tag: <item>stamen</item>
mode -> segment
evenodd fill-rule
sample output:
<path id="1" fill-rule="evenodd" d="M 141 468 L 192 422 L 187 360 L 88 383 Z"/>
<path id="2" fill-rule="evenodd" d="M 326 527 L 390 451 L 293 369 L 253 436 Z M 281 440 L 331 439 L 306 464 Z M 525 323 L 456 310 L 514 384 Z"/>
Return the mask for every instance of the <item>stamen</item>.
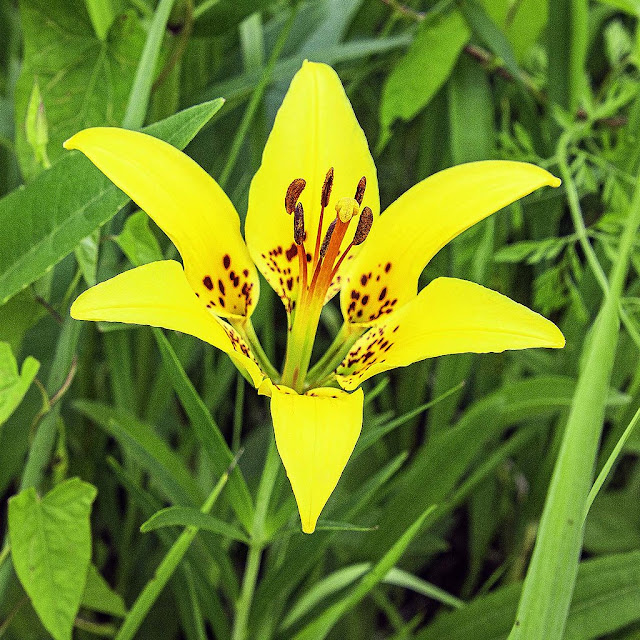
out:
<path id="1" fill-rule="evenodd" d="M 352 243 L 352 245 L 361 245 L 367 237 L 371 229 L 373 221 L 373 217 L 372 210 L 368 207 L 364 207 L 361 213 Z"/>
<path id="2" fill-rule="evenodd" d="M 362 204 L 365 192 L 366 186 L 366 178 L 367 177 L 363 176 L 358 183 L 354 198 L 360 206 Z"/>
<path id="3" fill-rule="evenodd" d="M 328 205 L 332 189 L 334 178 L 334 169 L 332 166 L 328 171 L 325 178 L 322 191 L 321 204 L 323 208 L 327 207 Z"/>
<path id="4" fill-rule="evenodd" d="M 302 203 L 298 202 L 295 208 L 294 217 L 294 240 L 297 245 L 302 245 L 305 239 L 304 216 L 304 212 Z"/>
<path id="5" fill-rule="evenodd" d="M 326 253 L 334 231 L 336 224 L 335 218 L 330 224 L 328 228 L 323 241 L 320 250 L 320 257 L 323 259 Z"/>
<path id="6" fill-rule="evenodd" d="M 319 219 L 314 253 L 313 264 L 316 265 L 320 258 L 320 250 L 322 234 L 324 211 L 325 207 L 328 206 L 334 179 L 334 169 L 332 166 L 326 174 L 322 190 L 321 199 L 321 209 Z"/>
<path id="7" fill-rule="evenodd" d="M 301 178 L 295 178 L 290 184 L 286 193 L 284 202 L 287 213 L 292 214 L 295 210 L 297 202 L 306 185 L 306 181 Z"/>

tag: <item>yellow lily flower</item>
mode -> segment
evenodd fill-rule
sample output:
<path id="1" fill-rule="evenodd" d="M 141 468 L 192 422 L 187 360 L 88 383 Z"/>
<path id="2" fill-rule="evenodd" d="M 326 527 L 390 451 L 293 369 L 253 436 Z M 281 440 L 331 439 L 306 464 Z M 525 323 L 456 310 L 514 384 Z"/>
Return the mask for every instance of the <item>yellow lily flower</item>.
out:
<path id="1" fill-rule="evenodd" d="M 82 130 L 65 143 L 66 149 L 79 149 L 157 223 L 179 249 L 183 262 L 159 261 L 129 270 L 84 292 L 72 306 L 71 315 L 77 319 L 131 323 L 155 326 L 191 334 L 223 350 L 261 393 L 269 395 L 276 443 L 294 492 L 304 532 L 311 533 L 354 448 L 362 427 L 363 393 L 358 385 L 377 373 L 439 355 L 466 352 L 482 353 L 533 347 L 562 348 L 565 338 L 552 322 L 498 293 L 460 279 L 438 278 L 417 294 L 418 279 L 426 263 L 448 242 L 475 223 L 544 185 L 558 186 L 560 181 L 543 169 L 522 162 L 494 161 L 468 163 L 437 173 L 412 188 L 380 215 L 376 170 L 364 136 L 336 73 L 327 65 L 305 62 L 294 78 L 279 111 L 250 190 L 244 242 L 236 209 L 215 181 L 190 158 L 164 142 L 141 133 L 111 127 Z M 282 300 L 288 315 L 287 349 L 282 374 L 267 360 L 249 319 L 260 295 L 257 267 Z M 314 367 L 308 368 L 322 306 L 339 291 L 345 323 L 334 343 Z"/>

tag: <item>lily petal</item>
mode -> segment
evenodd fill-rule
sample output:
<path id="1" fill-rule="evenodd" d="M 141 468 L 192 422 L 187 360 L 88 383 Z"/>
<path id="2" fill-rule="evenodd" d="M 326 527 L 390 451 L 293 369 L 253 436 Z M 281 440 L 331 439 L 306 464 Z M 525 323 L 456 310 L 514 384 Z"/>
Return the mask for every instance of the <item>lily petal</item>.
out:
<path id="1" fill-rule="evenodd" d="M 381 372 L 432 357 L 448 354 L 469 352 L 476 353 L 501 352 L 505 350 L 538 347 L 562 348 L 566 342 L 562 334 L 552 322 L 524 306 L 496 292 L 471 282 L 452 278 L 438 278 L 425 287 L 416 298 L 393 314 L 383 323 L 371 329 L 357 341 L 337 371 L 338 382 L 346 390 L 354 389 L 365 380 Z"/>
<path id="2" fill-rule="evenodd" d="M 155 326 L 190 334 L 214 346 L 228 354 L 239 368 L 247 372 L 257 388 L 264 376 L 250 350 L 237 332 L 204 307 L 194 293 L 186 279 L 182 266 L 177 261 L 160 261 L 150 263 L 122 273 L 87 290 L 76 299 L 71 308 L 71 317 L 82 320 L 117 322 Z"/>
<path id="3" fill-rule="evenodd" d="M 277 447 L 295 495 L 304 533 L 312 533 L 315 529 L 317 519 L 334 489 L 355 446 L 361 430 L 363 417 L 363 393 L 361 389 L 350 395 L 341 390 L 329 388 L 316 388 L 301 396 L 288 387 L 271 385 L 271 410 Z"/>
<path id="4" fill-rule="evenodd" d="M 303 204 L 306 234 L 305 249 L 309 261 L 314 252 L 321 207 L 321 196 L 326 173 L 334 167 L 334 180 L 329 203 L 324 212 L 322 236 L 335 216 L 335 205 L 341 197 L 354 197 L 359 180 L 365 175 L 367 182 L 362 206 L 369 206 L 376 217 L 379 212 L 379 196 L 376 170 L 365 137 L 337 75 L 329 66 L 305 61 L 300 71 L 296 73 L 277 115 L 263 154 L 262 163 L 251 184 L 245 231 L 247 243 L 252 258 L 290 312 L 297 295 L 299 266 L 293 234 L 293 219 L 284 209 L 284 198 L 291 181 L 302 177 L 307 183 L 299 201 Z M 336 283 L 351 258 L 347 257 L 335 279 Z M 343 249 L 347 246 L 356 227 L 353 223 L 353 231 L 345 238 Z M 356 256 L 360 247 L 354 247 L 348 256 Z"/>
<path id="5" fill-rule="evenodd" d="M 113 182 L 133 199 L 158 225 L 169 237 L 178 249 L 183 259 L 187 279 L 193 290 L 209 303 L 214 311 L 223 317 L 248 316 L 256 304 L 259 293 L 259 279 L 241 235 L 238 215 L 233 205 L 219 186 L 200 166 L 185 154 L 165 142 L 143 133 L 115 128 L 100 127 L 83 130 L 68 140 L 64 146 L 68 149 L 79 149 Z"/>
<path id="6" fill-rule="evenodd" d="M 345 276 L 348 281 L 341 291 L 341 305 L 344 317 L 350 322 L 371 325 L 384 320 L 384 316 L 404 305 L 415 295 L 420 274 L 431 258 L 447 243 L 469 227 L 518 199 L 545 185 L 558 187 L 560 180 L 541 168 L 528 163 L 505 161 L 483 161 L 458 165 L 435 174 L 414 186 L 391 205 L 374 224 L 360 254 L 349 266 Z"/>

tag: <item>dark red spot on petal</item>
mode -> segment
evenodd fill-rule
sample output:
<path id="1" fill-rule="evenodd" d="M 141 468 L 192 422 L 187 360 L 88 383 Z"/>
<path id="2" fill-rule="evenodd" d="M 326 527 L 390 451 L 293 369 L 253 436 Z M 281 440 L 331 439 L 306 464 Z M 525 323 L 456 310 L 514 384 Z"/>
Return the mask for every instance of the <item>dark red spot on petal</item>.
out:
<path id="1" fill-rule="evenodd" d="M 387 292 L 387 288 L 385 286 L 381 291 L 379 297 L 379 301 L 382 301 L 386 296 Z"/>
<path id="2" fill-rule="evenodd" d="M 220 291 L 222 295 L 225 295 L 225 288 L 223 282 L 219 278 L 218 282 L 218 286 Z"/>
<path id="3" fill-rule="evenodd" d="M 389 261 L 385 266 L 385 272 L 388 273 L 391 268 L 392 265 Z"/>
<path id="4" fill-rule="evenodd" d="M 366 286 L 368 279 L 368 277 L 367 276 L 363 274 L 361 277 L 360 281 L 362 285 L 362 286 Z"/>
<path id="5" fill-rule="evenodd" d="M 225 269 L 229 269 L 231 262 L 230 256 L 227 253 L 223 258 L 223 265 Z"/>
<path id="6" fill-rule="evenodd" d="M 225 307 L 225 302 L 223 297 L 219 297 L 219 302 L 222 307 Z"/>
<path id="7" fill-rule="evenodd" d="M 210 276 L 206 276 L 203 280 L 203 283 L 205 287 L 209 290 L 212 290 L 213 288 L 213 284 L 211 279 Z"/>
<path id="8" fill-rule="evenodd" d="M 285 254 L 288 261 L 292 261 L 295 257 L 297 254 L 297 246 L 294 242 L 288 250 L 287 248 L 286 254 Z"/>

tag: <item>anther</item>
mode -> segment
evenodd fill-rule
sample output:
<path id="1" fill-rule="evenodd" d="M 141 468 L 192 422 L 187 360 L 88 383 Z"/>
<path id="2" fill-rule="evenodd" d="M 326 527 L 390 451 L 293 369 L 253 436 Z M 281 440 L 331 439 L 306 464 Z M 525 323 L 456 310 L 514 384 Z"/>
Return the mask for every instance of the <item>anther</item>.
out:
<path id="1" fill-rule="evenodd" d="M 290 184 L 287 190 L 284 202 L 287 213 L 292 214 L 295 210 L 297 202 L 306 185 L 306 181 L 301 178 L 295 178 Z"/>
<path id="2" fill-rule="evenodd" d="M 321 203 L 322 207 L 327 207 L 328 205 L 332 189 L 334 178 L 334 169 L 332 166 L 328 171 L 325 178 L 322 190 Z"/>
<path id="3" fill-rule="evenodd" d="M 295 208 L 294 217 L 294 240 L 297 245 L 302 245 L 305 239 L 304 216 L 303 206 L 302 203 L 298 202 Z"/>
<path id="4" fill-rule="evenodd" d="M 336 223 L 335 218 L 329 225 L 322 243 L 320 250 L 320 256 L 324 257 L 326 253 L 334 231 Z"/>
<path id="5" fill-rule="evenodd" d="M 366 178 L 364 175 L 360 180 L 357 186 L 354 198 L 360 206 L 362 204 L 366 187 Z"/>
<path id="6" fill-rule="evenodd" d="M 352 243 L 354 245 L 361 245 L 367 237 L 371 229 L 373 221 L 373 217 L 372 210 L 368 207 L 364 207 L 361 213 Z"/>
<path id="7" fill-rule="evenodd" d="M 353 198 L 344 197 L 340 199 L 337 203 L 335 207 L 337 215 L 341 222 L 347 223 L 355 216 L 359 215 L 359 203 Z"/>

